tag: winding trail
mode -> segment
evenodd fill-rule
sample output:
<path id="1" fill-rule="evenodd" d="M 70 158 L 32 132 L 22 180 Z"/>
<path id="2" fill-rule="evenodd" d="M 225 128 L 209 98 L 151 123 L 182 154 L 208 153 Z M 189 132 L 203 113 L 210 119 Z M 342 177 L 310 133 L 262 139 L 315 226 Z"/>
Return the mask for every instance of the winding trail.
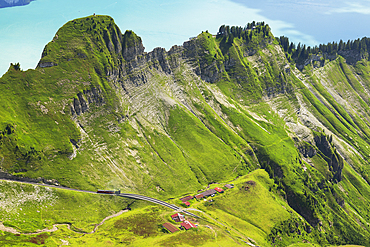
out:
<path id="1" fill-rule="evenodd" d="M 122 210 L 115 214 L 108 216 L 101 221 L 100 223 L 96 224 L 93 230 L 94 231 L 92 231 L 89 233 L 86 234 L 91 234 L 95 233 L 99 226 L 103 225 L 105 222 L 105 221 L 115 217 L 117 217 L 124 213 L 130 211 L 126 209 L 127 210 Z"/>
<path id="2" fill-rule="evenodd" d="M 112 215 L 106 217 L 99 223 L 95 225 L 94 229 L 90 232 L 86 232 L 82 230 L 75 230 L 71 228 L 71 223 L 56 224 L 55 223 L 51 229 L 47 228 L 38 230 L 35 231 L 37 232 L 28 233 L 24 233 L 20 232 L 15 229 L 11 227 L 7 227 L 2 224 L 4 223 L 0 223 L 0 230 L 5 232 L 9 232 L 14 234 L 27 235 L 33 235 L 46 232 L 54 232 L 58 230 L 59 229 L 58 226 L 61 226 L 66 225 L 68 229 L 77 233 L 88 234 L 92 234 L 96 232 L 99 226 L 103 225 L 105 222 L 105 221 L 118 216 L 126 212 L 128 212 L 128 210 L 122 210 Z"/>

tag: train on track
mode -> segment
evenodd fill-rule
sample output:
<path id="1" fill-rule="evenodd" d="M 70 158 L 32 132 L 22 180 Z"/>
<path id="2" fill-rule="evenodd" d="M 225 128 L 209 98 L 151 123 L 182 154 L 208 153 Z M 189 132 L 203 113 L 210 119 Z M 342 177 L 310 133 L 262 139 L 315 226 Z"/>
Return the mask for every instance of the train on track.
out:
<path id="1" fill-rule="evenodd" d="M 120 194 L 120 190 L 114 191 L 116 190 L 103 190 L 99 189 L 98 188 L 97 193 L 108 194 Z"/>

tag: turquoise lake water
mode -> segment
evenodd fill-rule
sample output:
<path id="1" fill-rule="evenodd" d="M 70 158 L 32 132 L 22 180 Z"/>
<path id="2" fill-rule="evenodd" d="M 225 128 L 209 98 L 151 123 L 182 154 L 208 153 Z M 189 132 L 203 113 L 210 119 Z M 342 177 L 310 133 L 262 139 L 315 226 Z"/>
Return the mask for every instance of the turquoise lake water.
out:
<path id="1" fill-rule="evenodd" d="M 300 2 L 290 0 L 278 1 L 265 0 L 259 1 L 235 0 L 199 0 L 173 1 L 163 0 L 159 1 L 151 0 L 65 0 L 61 1 L 53 0 L 36 0 L 25 6 L 0 9 L 0 75 L 6 72 L 10 63 L 20 62 L 21 68 L 25 70 L 36 66 L 45 45 L 51 40 L 58 29 L 69 20 L 94 14 L 111 15 L 122 31 L 129 29 L 141 36 L 147 52 L 158 46 L 168 49 L 173 45 L 180 45 L 185 41 L 203 31 L 208 30 L 212 33 L 216 33 L 221 24 L 244 26 L 247 22 L 256 21 L 264 21 L 270 25 L 275 36 L 285 35 L 295 42 L 302 42 L 309 45 L 315 45 L 321 42 L 338 41 L 339 37 L 346 39 L 352 39 L 365 36 L 368 30 L 367 26 L 370 9 L 366 7 L 369 2 L 364 0 L 357 4 L 349 5 L 345 2 L 328 0 L 322 1 L 313 0 Z M 325 29 L 329 28 L 333 30 L 328 33 Z M 331 25 L 322 24 L 323 20 Z M 327 36 L 332 38 L 328 40 Z"/>

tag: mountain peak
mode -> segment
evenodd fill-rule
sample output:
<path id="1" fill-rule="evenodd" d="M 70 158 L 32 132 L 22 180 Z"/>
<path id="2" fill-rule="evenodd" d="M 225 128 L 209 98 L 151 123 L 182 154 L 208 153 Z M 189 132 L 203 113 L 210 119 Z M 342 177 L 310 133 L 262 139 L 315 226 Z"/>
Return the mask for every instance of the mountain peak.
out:
<path id="1" fill-rule="evenodd" d="M 124 36 L 111 17 L 102 15 L 93 15 L 91 16 L 72 20 L 59 29 L 51 42 L 45 47 L 40 61 L 38 67 L 42 68 L 56 66 L 62 62 L 69 61 L 78 58 L 80 59 L 99 58 L 99 62 L 104 64 L 109 63 L 113 66 L 117 65 L 118 61 L 121 56 L 126 60 L 132 59 L 144 52 L 144 48 L 142 44 L 141 38 L 132 31 L 126 31 Z"/>
<path id="2" fill-rule="evenodd" d="M 130 60 L 138 56 L 143 54 L 145 48 L 144 47 L 141 38 L 135 34 L 132 30 L 126 30 L 125 35 L 124 33 L 122 41 L 123 51 L 123 55 L 126 60 Z"/>

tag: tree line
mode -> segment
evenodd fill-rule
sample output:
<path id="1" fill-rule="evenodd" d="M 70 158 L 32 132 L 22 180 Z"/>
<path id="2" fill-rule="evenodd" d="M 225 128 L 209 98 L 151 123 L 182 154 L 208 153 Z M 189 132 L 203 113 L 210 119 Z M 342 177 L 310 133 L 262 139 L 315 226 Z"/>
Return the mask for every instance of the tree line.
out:
<path id="1" fill-rule="evenodd" d="M 290 57 L 296 61 L 300 61 L 308 59 L 310 55 L 316 55 L 320 54 L 327 55 L 332 55 L 337 56 L 338 52 L 351 51 L 359 52 L 362 55 L 369 53 L 370 43 L 370 38 L 365 37 L 361 39 L 349 40 L 345 42 L 341 39 L 339 43 L 333 42 L 312 47 L 304 45 L 300 43 L 296 46 L 293 42 L 289 42 L 288 38 L 284 36 L 280 36 L 279 38 L 276 38 L 279 42 L 286 53 L 290 55 Z"/>
<path id="2" fill-rule="evenodd" d="M 227 43 L 232 44 L 233 40 L 237 37 L 237 38 L 245 40 L 247 42 L 251 41 L 253 38 L 253 36 L 258 36 L 263 35 L 263 37 L 268 37 L 270 33 L 270 27 L 266 24 L 263 22 L 258 22 L 252 21 L 254 22 L 249 23 L 243 27 L 239 26 L 232 26 L 224 25 L 220 26 L 219 30 L 216 37 L 219 38 L 223 38 L 228 41 L 227 42 Z"/>
<path id="3" fill-rule="evenodd" d="M 289 37 L 281 36 L 276 38 L 276 39 L 280 44 L 285 52 L 288 59 L 293 60 L 298 63 L 307 59 L 312 55 L 323 55 L 324 59 L 328 56 L 337 56 L 338 53 L 349 51 L 357 52 L 362 56 L 369 57 L 370 47 L 370 38 L 365 37 L 361 39 L 351 40 L 346 41 L 341 40 L 338 42 L 329 42 L 329 43 L 311 47 L 300 43 L 297 45 L 289 41 Z M 254 22 L 248 23 L 243 27 L 239 26 L 235 26 L 221 25 L 216 36 L 218 38 L 222 38 L 226 44 L 231 45 L 236 37 L 248 43 L 257 40 L 258 42 L 262 38 L 266 38 L 271 35 L 269 26 L 263 22 Z"/>

